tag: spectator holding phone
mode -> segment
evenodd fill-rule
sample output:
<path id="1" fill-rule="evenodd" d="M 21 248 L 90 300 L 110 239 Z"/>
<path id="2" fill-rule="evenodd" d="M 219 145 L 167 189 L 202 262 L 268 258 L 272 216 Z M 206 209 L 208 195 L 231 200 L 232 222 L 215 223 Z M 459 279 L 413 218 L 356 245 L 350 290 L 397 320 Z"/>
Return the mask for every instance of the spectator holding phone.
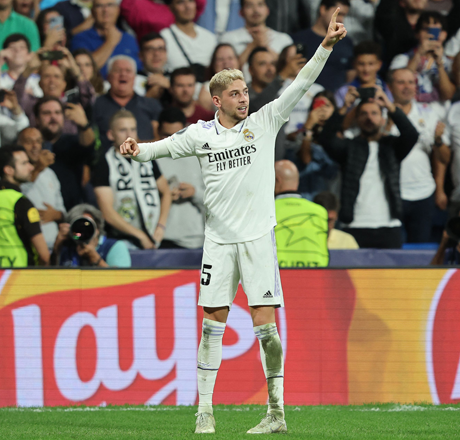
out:
<path id="1" fill-rule="evenodd" d="M 338 165 L 331 159 L 318 142 L 319 135 L 327 121 L 332 115 L 336 109 L 333 93 L 328 91 L 321 91 L 314 96 L 309 111 L 307 120 L 304 123 L 302 129 L 297 131 L 296 141 L 300 144 L 300 148 L 295 152 L 288 152 L 287 156 L 297 167 L 299 174 L 299 183 L 298 190 L 303 198 L 313 201 L 314 197 L 321 192 L 330 189 L 332 179 L 336 177 L 338 173 Z"/>
<path id="2" fill-rule="evenodd" d="M 12 90 L 16 81 L 26 68 L 29 61 L 34 54 L 30 50 L 30 42 L 24 34 L 18 33 L 16 34 L 12 34 L 4 41 L 2 50 L 0 50 L 0 66 L 6 64 L 7 70 L 3 71 L 0 76 L 0 89 Z M 40 78 L 38 74 L 32 73 L 28 78 L 25 87 L 28 93 L 38 98 L 42 97 L 43 93 L 38 83 Z"/>
<path id="3" fill-rule="evenodd" d="M 78 49 L 72 54 L 81 72 L 83 79 L 91 83 L 96 93 L 96 96 L 99 96 L 103 94 L 105 90 L 104 87 L 104 81 L 96 64 L 93 57 L 91 52 L 86 49 Z"/>
<path id="4" fill-rule="evenodd" d="M 0 90 L 0 146 L 11 144 L 13 144 L 19 132 L 23 129 L 29 126 L 29 120 L 20 106 L 15 92 L 11 90 Z"/>
<path id="5" fill-rule="evenodd" d="M 360 134 L 352 139 L 347 139 L 338 134 L 341 130 L 343 115 L 337 112 L 327 121 L 319 137 L 319 142 L 331 158 L 341 165 L 342 173 L 341 206 L 339 219 L 347 226 L 344 230 L 354 236 L 361 248 L 400 248 L 402 244 L 401 221 L 403 214 L 403 206 L 400 194 L 400 163 L 408 155 L 418 138 L 418 133 L 402 110 L 394 105 L 381 89 L 377 87 L 374 100 L 362 101 L 356 108 L 356 116 Z M 389 116 L 395 123 L 399 131 L 399 136 L 387 136 L 383 134 L 383 127 L 386 121 L 382 113 L 383 108 L 387 109 Z"/>
<path id="6" fill-rule="evenodd" d="M 350 89 L 359 93 L 361 98 L 368 99 L 374 97 L 375 91 L 375 86 L 380 86 L 392 102 L 391 92 L 385 82 L 379 77 L 378 73 L 382 66 L 381 48 L 379 44 L 372 41 L 366 41 L 358 44 L 354 48 L 354 54 L 353 65 L 357 75 L 355 79 L 339 88 L 335 94 L 335 98 L 338 108 L 342 107 L 345 102 L 345 97 Z M 356 106 L 360 101 L 355 101 Z M 373 89 L 371 90 L 362 90 L 364 89 Z"/>
<path id="7" fill-rule="evenodd" d="M 48 50 L 54 50 L 59 46 L 66 46 L 68 41 L 67 35 L 64 26 L 64 19 L 55 8 L 49 8 L 41 11 L 36 20 L 40 36 L 41 44 L 42 48 L 46 48 Z"/>
<path id="8" fill-rule="evenodd" d="M 80 48 L 85 48 L 92 52 L 94 59 L 104 78 L 106 78 L 108 73 L 107 68 L 107 63 L 110 58 L 119 55 L 125 55 L 134 59 L 137 66 L 137 70 L 141 70 L 142 66 L 138 56 L 139 52 L 139 48 L 137 42 L 133 36 L 117 28 L 117 21 L 120 13 L 120 9 L 117 0 L 93 0 L 92 13 L 94 20 L 94 27 L 79 33 L 74 36 L 71 43 L 71 50 L 74 51 Z"/>
<path id="9" fill-rule="evenodd" d="M 447 36 L 447 28 L 446 19 L 439 12 L 423 12 L 420 16 L 415 27 L 416 37 L 418 41 L 418 45 L 410 51 L 404 54 L 397 55 L 392 61 L 390 67 L 391 70 L 407 67 L 417 74 L 417 101 L 431 103 L 437 101 L 446 101 L 451 99 L 455 92 L 455 86 L 449 76 L 451 72 L 452 62 L 448 59 L 444 53 L 443 44 Z"/>
<path id="10" fill-rule="evenodd" d="M 40 79 L 39 84 L 43 92 L 43 96 L 57 98 L 71 110 L 77 106 L 80 106 L 87 111 L 95 98 L 95 92 L 90 82 L 84 78 L 75 60 L 69 50 L 64 47 L 58 46 L 58 50 L 52 51 L 40 49 L 37 54 L 33 54 L 25 70 L 19 77 L 14 86 L 16 92 L 23 108 L 30 121 L 31 126 L 35 126 L 35 119 L 34 106 L 38 102 L 38 98 L 28 93 L 25 88 L 28 78 L 32 73 L 38 70 L 40 74 Z M 80 129 L 85 129 L 87 136 L 91 135 L 94 141 L 94 134 L 90 125 L 83 127 L 79 127 L 77 122 L 71 116 L 72 111 L 70 111 L 65 120 L 64 133 L 69 134 L 77 134 Z M 69 88 L 70 85 L 76 85 L 76 87 Z M 56 61 L 56 65 L 51 63 Z"/>
<path id="11" fill-rule="evenodd" d="M 18 13 L 13 10 L 13 0 L 1 0 L 0 17 L 0 24 L 1 28 L 0 37 L 0 47 L 2 47 L 6 38 L 12 34 L 21 33 L 26 36 L 30 43 L 32 51 L 38 50 L 40 46 L 40 41 L 37 26 L 32 20 Z"/>

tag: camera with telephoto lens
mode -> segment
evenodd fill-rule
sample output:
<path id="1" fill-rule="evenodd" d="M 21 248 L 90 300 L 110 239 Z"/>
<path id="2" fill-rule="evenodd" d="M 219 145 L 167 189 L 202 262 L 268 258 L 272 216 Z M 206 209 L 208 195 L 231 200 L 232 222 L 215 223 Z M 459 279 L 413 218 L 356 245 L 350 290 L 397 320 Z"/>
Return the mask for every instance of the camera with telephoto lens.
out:
<path id="1" fill-rule="evenodd" d="M 69 234 L 72 240 L 77 244 L 88 244 L 92 240 L 95 235 L 97 230 L 97 226 L 93 219 L 83 216 L 76 219 L 72 222 L 70 226 L 70 230 Z"/>

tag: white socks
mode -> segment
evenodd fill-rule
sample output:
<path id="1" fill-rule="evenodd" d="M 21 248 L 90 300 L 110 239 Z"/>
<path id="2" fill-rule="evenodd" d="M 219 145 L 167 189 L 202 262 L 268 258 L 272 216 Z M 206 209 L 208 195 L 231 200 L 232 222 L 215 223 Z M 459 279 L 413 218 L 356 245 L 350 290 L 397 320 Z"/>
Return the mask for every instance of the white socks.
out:
<path id="1" fill-rule="evenodd" d="M 198 351 L 198 359 L 197 372 L 198 382 L 199 402 L 198 413 L 208 413 L 213 414 L 212 403 L 213 392 L 218 370 L 222 360 L 222 340 L 226 325 L 227 324 L 203 318 L 202 336 Z"/>
<path id="2" fill-rule="evenodd" d="M 267 381 L 269 398 L 268 410 L 268 414 L 272 414 L 279 418 L 284 419 L 284 403 L 283 399 L 284 389 L 284 364 L 282 347 L 279 335 L 277 329 L 276 323 L 272 323 L 254 327 L 254 332 L 259 340 L 261 360 Z"/>

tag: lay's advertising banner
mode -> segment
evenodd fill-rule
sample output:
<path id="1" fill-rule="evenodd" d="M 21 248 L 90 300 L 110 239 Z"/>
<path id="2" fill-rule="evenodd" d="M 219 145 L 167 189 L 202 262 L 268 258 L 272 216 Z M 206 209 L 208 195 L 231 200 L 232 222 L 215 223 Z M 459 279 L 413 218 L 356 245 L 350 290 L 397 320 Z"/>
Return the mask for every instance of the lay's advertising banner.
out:
<path id="1" fill-rule="evenodd" d="M 200 271 L 88 270 L 0 270 L 0 406 L 52 406 L 56 405 L 153 404 L 193 405 L 197 403 L 196 358 L 201 333 L 202 311 L 197 305 L 200 279 Z M 353 404 L 368 402 L 408 402 L 459 403 L 460 397 L 460 272 L 454 269 L 381 269 L 327 270 L 285 270 L 281 271 L 286 307 L 275 312 L 285 356 L 285 402 L 290 405 Z M 260 361 L 259 345 L 254 333 L 245 295 L 240 288 L 230 313 L 224 338 L 223 361 L 218 376 L 213 403 L 233 404 L 266 403 L 267 389 Z"/>

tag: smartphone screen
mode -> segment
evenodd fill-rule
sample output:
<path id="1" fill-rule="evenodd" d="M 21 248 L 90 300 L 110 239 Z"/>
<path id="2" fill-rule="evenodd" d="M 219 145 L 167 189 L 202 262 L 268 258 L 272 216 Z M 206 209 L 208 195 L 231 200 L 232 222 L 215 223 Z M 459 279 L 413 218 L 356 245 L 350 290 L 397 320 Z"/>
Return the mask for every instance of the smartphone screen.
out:
<path id="1" fill-rule="evenodd" d="M 429 27 L 427 30 L 428 34 L 429 34 L 433 37 L 432 40 L 437 40 L 439 39 L 440 31 L 441 33 L 441 28 L 435 27 Z"/>
<path id="2" fill-rule="evenodd" d="M 316 110 L 315 109 L 323 106 L 328 102 L 325 99 L 325 98 L 320 97 L 315 99 L 312 108 L 312 110 Z"/>
<path id="3" fill-rule="evenodd" d="M 56 17 L 53 17 L 50 19 L 49 26 L 50 29 L 58 30 L 62 30 L 64 26 L 64 20 L 63 16 L 60 16 L 60 15 Z"/>

